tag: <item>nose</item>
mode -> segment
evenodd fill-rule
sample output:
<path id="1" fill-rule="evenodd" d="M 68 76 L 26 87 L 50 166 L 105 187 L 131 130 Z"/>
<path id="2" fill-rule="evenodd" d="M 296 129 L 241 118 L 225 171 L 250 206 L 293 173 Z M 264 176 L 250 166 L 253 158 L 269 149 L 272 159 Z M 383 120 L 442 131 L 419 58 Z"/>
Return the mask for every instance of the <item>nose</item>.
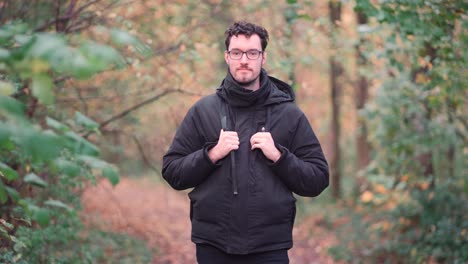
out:
<path id="1" fill-rule="evenodd" d="M 239 60 L 243 63 L 244 63 L 248 62 L 249 58 L 248 60 L 247 55 L 246 53 L 243 53 L 241 59 Z"/>

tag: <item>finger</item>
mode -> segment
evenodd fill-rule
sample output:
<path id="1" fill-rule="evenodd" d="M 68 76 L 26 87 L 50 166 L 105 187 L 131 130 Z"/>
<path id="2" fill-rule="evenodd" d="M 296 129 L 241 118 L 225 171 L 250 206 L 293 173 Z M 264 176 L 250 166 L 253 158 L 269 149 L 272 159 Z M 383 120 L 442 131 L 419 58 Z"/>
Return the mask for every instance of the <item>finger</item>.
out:
<path id="1" fill-rule="evenodd" d="M 240 144 L 239 140 L 228 140 L 227 143 L 233 145 L 239 145 Z"/>
<path id="2" fill-rule="evenodd" d="M 228 137 L 231 137 L 238 138 L 238 136 L 237 132 L 233 131 L 225 131 L 223 134 Z"/>
<path id="3" fill-rule="evenodd" d="M 256 142 L 256 138 L 255 137 L 251 137 L 250 142 L 251 146 L 253 146 Z"/>
<path id="4" fill-rule="evenodd" d="M 257 141 L 260 137 L 260 132 L 257 133 L 255 133 L 250 139 L 250 141 L 252 144 Z"/>
<path id="5" fill-rule="evenodd" d="M 256 149 L 261 149 L 262 151 L 262 143 L 257 142 L 253 144 L 252 145 L 251 150 Z"/>

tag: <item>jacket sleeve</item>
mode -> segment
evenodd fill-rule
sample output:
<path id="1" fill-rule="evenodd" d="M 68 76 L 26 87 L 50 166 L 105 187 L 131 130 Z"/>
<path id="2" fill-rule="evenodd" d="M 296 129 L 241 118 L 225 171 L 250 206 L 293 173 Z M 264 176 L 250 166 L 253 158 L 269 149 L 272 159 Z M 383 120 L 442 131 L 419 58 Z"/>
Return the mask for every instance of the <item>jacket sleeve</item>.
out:
<path id="1" fill-rule="evenodd" d="M 204 138 L 198 126 L 200 122 L 197 118 L 196 108 L 192 107 L 189 111 L 177 130 L 172 143 L 169 149 L 163 158 L 162 175 L 165 180 L 176 190 L 182 190 L 195 187 L 204 181 L 218 165 L 213 163 L 208 156 L 208 150 L 216 144 L 216 142 L 205 142 Z"/>
<path id="2" fill-rule="evenodd" d="M 280 159 L 270 165 L 275 173 L 291 191 L 299 195 L 313 197 L 318 195 L 329 186 L 329 170 L 327 162 L 325 158 L 319 142 L 314 133 L 305 115 L 302 115 L 297 126 L 289 149 L 276 143 L 277 148 L 282 152 Z"/>

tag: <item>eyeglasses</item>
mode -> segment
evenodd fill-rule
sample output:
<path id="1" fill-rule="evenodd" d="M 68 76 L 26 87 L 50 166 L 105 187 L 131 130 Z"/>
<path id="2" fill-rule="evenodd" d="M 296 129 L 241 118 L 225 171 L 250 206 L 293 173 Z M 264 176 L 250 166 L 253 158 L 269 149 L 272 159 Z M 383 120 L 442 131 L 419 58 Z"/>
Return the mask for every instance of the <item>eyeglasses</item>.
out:
<path id="1" fill-rule="evenodd" d="M 245 52 L 237 49 L 233 49 L 233 50 L 227 52 L 230 58 L 234 60 L 239 60 L 242 58 L 243 54 L 246 54 L 247 58 L 251 60 L 255 60 L 259 58 L 259 56 L 264 52 L 262 51 L 256 50 L 254 49 L 246 51 Z"/>

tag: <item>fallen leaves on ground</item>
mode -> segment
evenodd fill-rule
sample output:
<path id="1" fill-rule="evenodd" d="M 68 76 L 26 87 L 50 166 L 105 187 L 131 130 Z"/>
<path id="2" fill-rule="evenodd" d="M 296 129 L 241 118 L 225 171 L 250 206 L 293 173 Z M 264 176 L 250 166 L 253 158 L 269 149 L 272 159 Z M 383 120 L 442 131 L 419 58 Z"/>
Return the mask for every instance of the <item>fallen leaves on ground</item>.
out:
<path id="1" fill-rule="evenodd" d="M 82 196 L 84 212 L 83 219 L 89 225 L 98 226 L 104 230 L 127 234 L 138 238 L 146 242 L 149 248 L 154 249 L 153 264 L 187 264 L 196 263 L 194 245 L 190 240 L 191 225 L 189 219 L 189 201 L 185 192 L 180 192 L 170 189 L 167 185 L 155 182 L 148 179 L 136 179 L 124 178 L 117 186 L 113 187 L 106 181 L 102 181 L 96 186 L 88 188 Z M 294 264 L 335 263 L 331 257 L 327 255 L 327 249 L 335 243 L 334 235 L 319 224 L 321 220 L 320 216 L 313 216 L 304 220 L 294 228 L 294 247 L 289 251 L 290 263 Z"/>

